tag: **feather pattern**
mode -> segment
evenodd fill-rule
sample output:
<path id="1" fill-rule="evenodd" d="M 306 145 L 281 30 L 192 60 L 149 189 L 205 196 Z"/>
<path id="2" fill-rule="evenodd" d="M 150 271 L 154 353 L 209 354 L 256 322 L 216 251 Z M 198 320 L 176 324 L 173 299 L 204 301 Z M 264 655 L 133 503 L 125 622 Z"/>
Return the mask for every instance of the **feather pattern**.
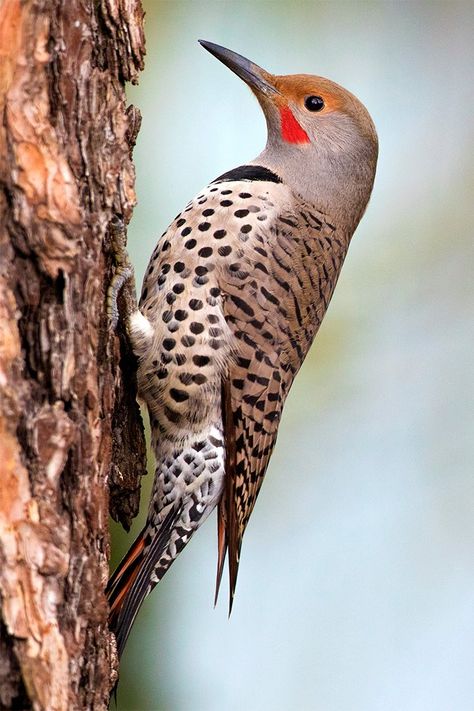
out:
<path id="1" fill-rule="evenodd" d="M 274 76 L 235 52 L 206 41 L 200 43 L 249 85 L 259 100 L 269 128 L 266 148 L 254 161 L 224 173 L 192 200 L 172 223 L 155 248 L 146 273 L 139 308 L 128 320 L 128 331 L 138 362 L 138 386 L 149 412 L 156 469 L 146 527 L 110 582 L 111 621 L 121 653 L 140 603 L 167 570 L 212 510 L 218 506 L 218 559 L 216 583 L 216 599 L 227 556 L 229 569 L 230 609 L 234 598 L 242 539 L 257 498 L 274 447 L 285 399 L 326 312 L 352 235 L 367 205 L 374 180 L 378 148 L 376 131 L 365 107 L 348 91 L 324 78 L 308 75 Z"/>
<path id="2" fill-rule="evenodd" d="M 294 195 L 284 183 L 253 166 L 251 172 L 244 167 L 219 178 L 185 207 L 162 237 L 153 254 L 144 281 L 139 312 L 131 318 L 131 338 L 139 361 L 138 380 L 140 392 L 148 405 L 157 469 L 145 528 L 109 583 L 108 590 L 112 624 L 121 654 L 140 605 L 214 507 L 218 506 L 218 555 L 216 601 L 227 555 L 229 568 L 230 612 L 234 597 L 243 535 L 258 495 L 276 439 L 285 398 L 326 311 L 348 244 L 348 237 L 338 232 L 313 205 Z"/>

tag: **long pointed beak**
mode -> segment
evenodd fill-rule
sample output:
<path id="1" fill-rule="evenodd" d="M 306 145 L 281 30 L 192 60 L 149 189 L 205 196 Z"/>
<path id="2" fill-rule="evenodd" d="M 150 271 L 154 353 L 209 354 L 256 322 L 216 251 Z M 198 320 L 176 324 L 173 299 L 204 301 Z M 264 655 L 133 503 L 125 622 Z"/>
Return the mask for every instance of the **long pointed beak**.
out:
<path id="1" fill-rule="evenodd" d="M 198 40 L 201 45 L 242 79 L 257 93 L 261 93 L 270 96 L 280 93 L 271 82 L 272 76 L 260 67 L 242 56 L 230 50 L 216 44 L 202 40 Z"/>

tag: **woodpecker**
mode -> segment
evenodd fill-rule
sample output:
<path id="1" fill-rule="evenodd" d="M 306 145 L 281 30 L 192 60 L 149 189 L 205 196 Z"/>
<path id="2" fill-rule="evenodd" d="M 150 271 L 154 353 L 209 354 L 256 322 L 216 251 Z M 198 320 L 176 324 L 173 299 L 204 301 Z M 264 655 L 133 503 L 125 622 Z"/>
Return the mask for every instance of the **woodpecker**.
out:
<path id="1" fill-rule="evenodd" d="M 138 309 L 128 316 L 128 331 L 138 362 L 138 389 L 148 408 L 156 469 L 146 525 L 107 584 L 111 627 L 121 656 L 132 625 L 143 601 L 214 508 L 218 510 L 218 553 L 216 599 L 227 554 L 229 570 L 231 610 L 234 595 L 243 535 L 263 480 L 275 442 L 285 399 L 327 310 L 352 236 L 366 208 L 374 181 L 378 150 L 377 133 L 368 111 L 354 95 L 328 79 L 310 75 L 274 76 L 237 53 L 205 40 L 200 44 L 248 84 L 258 100 L 267 121 L 268 137 L 266 147 L 258 157 L 219 176 L 197 195 L 174 220 L 156 246 L 147 269 Z"/>

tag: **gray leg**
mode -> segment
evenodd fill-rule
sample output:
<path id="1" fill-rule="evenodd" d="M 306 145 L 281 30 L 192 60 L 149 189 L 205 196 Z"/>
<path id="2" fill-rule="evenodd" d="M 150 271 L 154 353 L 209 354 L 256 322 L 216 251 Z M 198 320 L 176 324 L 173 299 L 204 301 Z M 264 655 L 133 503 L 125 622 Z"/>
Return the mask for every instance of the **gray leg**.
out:
<path id="1" fill-rule="evenodd" d="M 110 223 L 110 227 L 111 243 L 115 258 L 116 268 L 107 292 L 107 311 L 109 319 L 109 324 L 112 331 L 116 330 L 119 319 L 118 300 L 119 295 L 124 286 L 128 287 L 124 290 L 123 297 L 125 305 L 125 311 L 124 316 L 127 332 L 129 331 L 129 319 L 131 314 L 137 310 L 137 304 L 134 277 L 134 270 L 126 250 L 126 231 L 124 223 L 120 218 L 114 217 Z"/>

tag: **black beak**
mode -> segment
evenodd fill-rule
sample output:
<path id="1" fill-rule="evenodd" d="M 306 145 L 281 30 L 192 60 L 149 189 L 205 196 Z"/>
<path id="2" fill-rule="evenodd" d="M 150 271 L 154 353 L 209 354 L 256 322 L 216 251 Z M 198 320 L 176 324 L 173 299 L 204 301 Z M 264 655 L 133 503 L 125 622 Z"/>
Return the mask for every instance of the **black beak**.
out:
<path id="1" fill-rule="evenodd" d="M 240 55 L 230 50 L 216 44 L 203 40 L 199 40 L 200 44 L 250 86 L 257 94 L 262 93 L 266 95 L 273 95 L 281 93 L 271 84 L 271 75 L 257 65 Z"/>

